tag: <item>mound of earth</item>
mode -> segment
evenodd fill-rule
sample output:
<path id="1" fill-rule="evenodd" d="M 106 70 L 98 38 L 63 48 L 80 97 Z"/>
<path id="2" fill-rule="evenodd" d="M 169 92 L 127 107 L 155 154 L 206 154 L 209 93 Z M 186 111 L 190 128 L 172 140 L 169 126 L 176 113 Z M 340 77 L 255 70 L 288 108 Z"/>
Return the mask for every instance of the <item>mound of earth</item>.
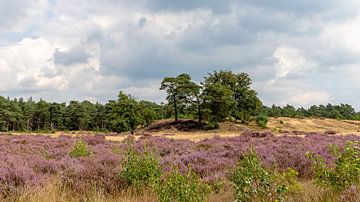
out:
<path id="1" fill-rule="evenodd" d="M 166 130 L 170 130 L 187 131 L 196 130 L 201 128 L 201 125 L 197 122 L 193 120 L 181 120 L 175 121 L 167 120 L 163 120 L 158 122 L 157 122 L 147 127 L 146 130 L 148 132 L 156 132 Z"/>

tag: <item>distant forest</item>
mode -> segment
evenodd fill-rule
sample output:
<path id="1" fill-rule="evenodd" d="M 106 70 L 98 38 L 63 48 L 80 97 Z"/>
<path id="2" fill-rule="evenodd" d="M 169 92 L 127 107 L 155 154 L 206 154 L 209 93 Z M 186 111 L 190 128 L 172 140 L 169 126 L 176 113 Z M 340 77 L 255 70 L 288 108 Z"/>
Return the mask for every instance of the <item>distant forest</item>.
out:
<path id="1" fill-rule="evenodd" d="M 72 101 L 65 103 L 48 102 L 42 100 L 36 102 L 30 98 L 25 101 L 23 98 L 15 99 L 0 97 L 0 130 L 4 132 L 9 131 L 48 131 L 69 130 L 106 131 L 122 132 L 129 131 L 133 132 L 140 126 L 148 126 L 155 120 L 169 118 L 174 118 L 176 122 L 179 118 L 196 119 L 201 127 L 208 129 L 216 128 L 216 123 L 226 120 L 232 120 L 247 123 L 260 117 L 322 117 L 339 119 L 360 120 L 360 113 L 356 112 L 352 106 L 345 104 L 312 106 L 308 109 L 298 108 L 288 105 L 283 107 L 275 106 L 269 107 L 263 106 L 255 91 L 251 89 L 251 78 L 245 73 L 235 73 L 228 70 L 209 73 L 200 84 L 193 82 L 189 74 L 181 74 L 175 77 L 167 77 L 163 79 L 160 89 L 166 91 L 167 95 L 165 104 L 159 104 L 147 101 L 139 100 L 121 91 L 119 92 L 117 100 L 110 100 L 106 104 L 94 103 L 87 101 Z"/>

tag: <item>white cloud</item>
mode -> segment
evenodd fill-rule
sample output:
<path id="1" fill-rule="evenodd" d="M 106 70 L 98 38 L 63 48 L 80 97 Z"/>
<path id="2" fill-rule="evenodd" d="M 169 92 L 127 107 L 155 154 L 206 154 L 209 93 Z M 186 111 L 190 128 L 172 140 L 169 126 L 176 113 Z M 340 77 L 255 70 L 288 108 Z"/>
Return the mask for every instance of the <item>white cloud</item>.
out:
<path id="1" fill-rule="evenodd" d="M 54 69 L 54 66 L 51 60 L 53 49 L 49 43 L 49 42 L 42 38 L 33 39 L 29 38 L 25 38 L 18 43 L 11 45 L 0 47 L 0 70 L 1 86 L 0 90 L 3 91 L 34 90 L 53 90 L 64 89 L 67 83 L 62 81 L 64 79 L 57 77 L 51 79 L 44 77 L 41 73 L 41 69 L 45 67 L 49 69 Z"/>
<path id="2" fill-rule="evenodd" d="M 331 101 L 336 102 L 348 102 L 355 105 L 360 97 L 343 91 L 358 92 L 360 79 L 357 73 L 360 63 L 360 20 L 357 0 L 322 0 L 309 4 L 308 0 L 300 0 L 295 2 L 243 0 L 239 1 L 175 1 L 171 3 L 161 0 L 154 1 L 146 0 L 133 1 L 129 0 L 113 1 L 80 0 L 76 1 L 65 0 L 59 1 L 35 0 L 24 1 L 18 0 L 5 0 L 0 2 L 0 82 L 0 91 L 1 95 L 42 97 L 53 100 L 86 99 L 105 101 L 115 97 L 119 90 L 124 90 L 140 98 L 161 101 L 165 96 L 158 89 L 161 78 L 184 72 L 190 73 L 198 81 L 210 71 L 222 68 L 249 72 L 254 79 L 254 86 L 266 104 L 285 104 L 306 105 Z"/>
<path id="3" fill-rule="evenodd" d="M 25 0 L 27 1 L 19 0 L 2 0 L 0 4 L 0 32 L 21 32 L 26 31 L 32 27 L 30 26 L 36 25 L 41 22 L 46 15 L 46 11 L 49 5 L 47 0 Z"/>
<path id="4" fill-rule="evenodd" d="M 278 62 L 275 64 L 276 72 L 275 80 L 272 81 L 274 82 L 278 79 L 282 79 L 287 77 L 292 74 L 298 75 L 313 69 L 317 67 L 316 66 L 310 62 L 297 50 L 293 48 L 287 47 L 281 47 L 277 48 L 272 57 Z"/>
<path id="5" fill-rule="evenodd" d="M 300 90 L 293 95 L 287 100 L 287 104 L 289 104 L 297 106 L 304 106 L 309 107 L 310 105 L 314 105 L 330 103 L 331 99 L 331 94 L 327 92 L 317 91 L 306 91 L 304 92 Z"/>
<path id="6" fill-rule="evenodd" d="M 348 51 L 354 52 L 360 55 L 360 15 L 355 18 L 352 18 L 343 22 L 332 22 L 328 23 L 321 34 L 321 38 L 323 43 L 327 43 L 330 49 L 334 50 L 338 49 Z"/>

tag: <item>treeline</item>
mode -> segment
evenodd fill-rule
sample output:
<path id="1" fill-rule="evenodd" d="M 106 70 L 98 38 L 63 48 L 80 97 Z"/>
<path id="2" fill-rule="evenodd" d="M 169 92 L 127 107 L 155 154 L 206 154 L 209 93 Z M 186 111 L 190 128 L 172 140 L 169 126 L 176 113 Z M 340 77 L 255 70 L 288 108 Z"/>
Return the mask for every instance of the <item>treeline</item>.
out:
<path id="1" fill-rule="evenodd" d="M 0 97 L 0 131 L 13 131 L 76 130 L 103 131 L 113 131 L 120 132 L 129 131 L 133 132 L 140 126 L 145 126 L 151 124 L 154 120 L 174 117 L 176 122 L 179 118 L 184 118 L 197 119 L 200 126 L 206 123 L 216 123 L 224 120 L 228 118 L 232 118 L 247 122 L 250 118 L 258 113 L 262 105 L 255 91 L 250 88 L 251 80 L 247 74 L 243 73 L 234 73 L 231 71 L 219 71 L 208 74 L 200 84 L 195 83 L 188 74 L 181 74 L 175 77 L 167 77 L 163 79 L 160 89 L 166 91 L 167 95 L 167 103 L 162 105 L 146 101 L 139 101 L 133 97 L 120 91 L 117 100 L 110 100 L 107 104 L 93 103 L 86 101 L 71 101 L 67 104 L 65 103 L 47 102 L 43 100 L 35 102 L 31 98 L 25 101 L 23 98 L 10 100 L 9 98 Z"/>
<path id="2" fill-rule="evenodd" d="M 295 106 L 287 105 L 283 107 L 273 105 L 269 107 L 264 106 L 262 112 L 268 116 L 273 117 L 288 117 L 292 118 L 313 117 L 317 117 L 337 119 L 356 120 L 360 120 L 360 113 L 355 111 L 355 110 L 352 106 L 347 104 L 343 104 L 337 105 L 328 104 L 326 105 L 314 105 L 306 109 L 302 107 L 298 108 L 293 107 Z"/>
<path id="3" fill-rule="evenodd" d="M 158 104 L 147 101 L 140 101 L 135 98 L 120 91 L 116 100 L 111 100 L 104 104 L 85 101 L 72 101 L 65 103 L 48 102 L 41 100 L 36 102 L 29 98 L 26 102 L 23 98 L 10 100 L 0 96 L 0 131 L 38 131 L 77 130 L 98 131 L 133 132 L 140 126 L 147 126 L 155 120 L 173 117 L 176 121 L 180 118 L 197 119 L 200 127 L 208 129 L 216 128 L 218 122 L 226 120 L 236 120 L 245 123 L 255 120 L 261 127 L 266 127 L 267 117 L 323 117 L 341 119 L 360 119 L 360 114 L 355 112 L 352 106 L 343 104 L 339 105 L 313 106 L 308 109 L 298 108 L 288 105 L 284 107 L 275 106 L 269 107 L 263 106 L 255 91 L 251 87 L 252 81 L 247 73 L 235 73 L 229 70 L 221 70 L 210 73 L 199 83 L 193 82 L 189 74 L 181 74 L 175 77 L 165 77 L 161 83 L 160 90 L 166 91 L 166 103 Z"/>
<path id="4" fill-rule="evenodd" d="M 157 104 L 145 101 L 138 101 L 130 96 L 120 92 L 118 100 L 110 101 L 105 105 L 98 103 L 92 103 L 88 101 L 72 101 L 68 104 L 64 103 L 48 102 L 42 100 L 35 102 L 30 98 L 24 102 L 23 98 L 11 100 L 0 96 L 0 131 L 43 131 L 50 130 L 54 131 L 59 130 L 77 130 L 100 131 L 114 131 L 121 132 L 134 130 L 136 126 L 140 124 L 145 125 L 150 124 L 153 120 L 162 118 L 160 114 L 161 107 Z"/>

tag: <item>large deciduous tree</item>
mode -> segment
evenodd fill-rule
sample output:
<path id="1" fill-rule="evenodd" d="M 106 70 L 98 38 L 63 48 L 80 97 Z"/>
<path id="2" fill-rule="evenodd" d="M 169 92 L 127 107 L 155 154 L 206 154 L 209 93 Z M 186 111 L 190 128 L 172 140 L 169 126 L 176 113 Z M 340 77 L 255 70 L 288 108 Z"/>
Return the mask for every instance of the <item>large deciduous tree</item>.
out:
<path id="1" fill-rule="evenodd" d="M 256 115 L 257 111 L 261 108 L 262 104 L 260 100 L 259 100 L 255 91 L 250 88 L 251 80 L 247 73 L 235 73 L 229 70 L 225 71 L 221 70 L 209 74 L 205 79 L 203 83 L 204 92 L 203 92 L 205 99 L 204 105 L 208 108 L 212 116 L 212 119 L 216 121 L 220 121 L 230 116 L 232 116 L 244 122 L 248 121 L 251 116 Z"/>

